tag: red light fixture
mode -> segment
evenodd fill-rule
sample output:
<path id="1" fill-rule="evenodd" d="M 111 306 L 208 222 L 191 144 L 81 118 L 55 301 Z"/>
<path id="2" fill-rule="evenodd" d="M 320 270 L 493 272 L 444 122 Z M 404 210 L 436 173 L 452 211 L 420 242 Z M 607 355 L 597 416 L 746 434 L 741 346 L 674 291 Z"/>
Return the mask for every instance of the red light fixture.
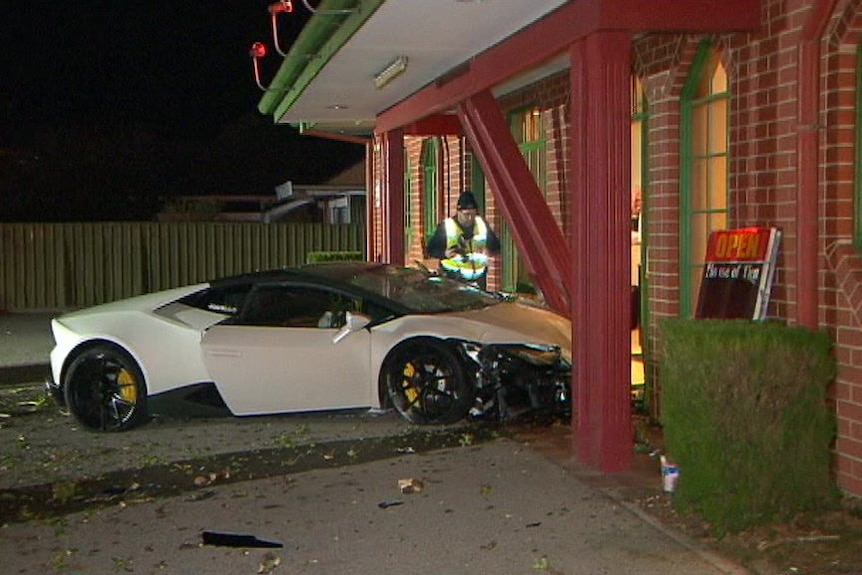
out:
<path id="1" fill-rule="evenodd" d="M 265 44 L 261 42 L 255 42 L 252 46 L 250 50 L 250 56 L 256 59 L 265 57 L 267 54 L 267 48 Z"/>
<path id="2" fill-rule="evenodd" d="M 271 91 L 263 85 L 260 80 L 260 71 L 259 60 L 263 58 L 267 55 L 267 46 L 261 42 L 255 42 L 251 47 L 248 54 L 252 57 L 255 82 L 262 91 Z"/>
<path id="3" fill-rule="evenodd" d="M 294 10 L 292 0 L 281 0 L 278 2 L 276 2 L 269 5 L 268 10 L 270 14 L 274 15 L 280 13 L 292 13 Z"/>
<path id="4" fill-rule="evenodd" d="M 288 13 L 293 13 L 293 5 L 291 0 L 281 0 L 281 1 L 270 4 L 268 10 L 271 16 L 271 24 L 273 40 L 275 49 L 281 56 L 286 57 L 287 55 L 281 48 L 279 43 L 278 24 L 278 18 L 279 14 Z"/>

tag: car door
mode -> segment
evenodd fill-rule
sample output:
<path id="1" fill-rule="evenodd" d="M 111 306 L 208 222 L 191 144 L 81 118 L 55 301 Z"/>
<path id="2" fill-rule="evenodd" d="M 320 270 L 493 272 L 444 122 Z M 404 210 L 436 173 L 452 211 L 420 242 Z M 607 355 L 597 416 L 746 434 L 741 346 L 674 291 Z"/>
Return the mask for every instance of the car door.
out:
<path id="1" fill-rule="evenodd" d="M 256 287 L 249 295 L 242 311 L 236 318 L 209 328 L 202 337 L 203 361 L 229 409 L 237 415 L 347 408 L 370 406 L 375 393 L 370 367 L 371 333 L 366 329 L 351 330 L 345 336 L 344 315 L 359 308 L 356 300 L 326 289 L 310 286 L 277 284 Z"/>

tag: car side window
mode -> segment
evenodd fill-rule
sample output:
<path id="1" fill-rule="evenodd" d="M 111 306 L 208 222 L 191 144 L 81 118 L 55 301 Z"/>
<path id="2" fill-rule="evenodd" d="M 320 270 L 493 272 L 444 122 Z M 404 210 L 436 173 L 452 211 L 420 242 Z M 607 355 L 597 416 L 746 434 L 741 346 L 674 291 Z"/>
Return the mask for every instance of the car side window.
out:
<path id="1" fill-rule="evenodd" d="M 321 289 L 303 286 L 275 285 L 259 286 L 248 295 L 245 306 L 234 324 L 249 325 L 328 329 L 344 326 L 346 311 L 356 311 L 357 305 L 353 299 L 338 293 Z"/>
<path id="2" fill-rule="evenodd" d="M 180 303 L 203 310 L 234 316 L 242 310 L 246 298 L 251 288 L 251 284 L 246 283 L 222 287 L 212 287 L 189 295 L 179 300 Z"/>

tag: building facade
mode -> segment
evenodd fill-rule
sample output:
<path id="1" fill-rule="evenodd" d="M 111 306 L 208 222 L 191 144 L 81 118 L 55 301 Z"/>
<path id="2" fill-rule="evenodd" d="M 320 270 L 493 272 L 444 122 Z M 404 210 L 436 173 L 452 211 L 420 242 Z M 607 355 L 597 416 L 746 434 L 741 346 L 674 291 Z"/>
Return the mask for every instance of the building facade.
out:
<path id="1" fill-rule="evenodd" d="M 630 373 L 632 285 L 640 289 L 639 332 L 653 415 L 661 419 L 661 375 L 656 359 L 662 319 L 693 316 L 710 231 L 758 226 L 780 229 L 781 242 L 767 318 L 830 333 L 839 370 L 828 391 L 838 422 L 833 448 L 838 485 L 848 494 L 862 496 L 862 191 L 860 183 L 860 33 L 862 0 L 560 0 L 473 2 L 405 2 L 398 0 L 322 0 L 258 105 L 261 112 L 317 135 L 353 138 L 368 145 L 367 257 L 407 265 L 430 264 L 422 247 L 436 223 L 452 212 L 459 192 L 469 188 L 479 196 L 483 211 L 503 239 L 503 254 L 494 262 L 491 288 L 538 293 L 550 306 L 573 317 L 575 423 L 573 447 L 581 461 L 608 473 L 627 469 L 631 461 Z"/>
<path id="2" fill-rule="evenodd" d="M 713 230 L 757 226 L 778 227 L 783 235 L 767 317 L 829 332 L 840 370 L 830 389 L 838 423 L 834 452 L 838 484 L 845 493 L 862 496 L 862 197 L 860 129 L 862 1 L 856 0 L 763 0 L 759 31 L 724 33 L 643 32 L 630 36 L 630 188 L 619 192 L 631 197 L 634 237 L 641 242 L 632 259 L 632 282 L 641 284 L 641 325 L 654 415 L 660 418 L 661 377 L 655 357 L 662 318 L 693 316 L 708 234 Z M 409 264 L 428 261 L 422 246 L 436 224 L 453 212 L 458 193 L 469 188 L 479 196 L 487 218 L 504 239 L 504 253 L 495 261 L 490 281 L 491 288 L 528 292 L 540 287 L 514 236 L 468 137 L 456 130 L 431 135 L 403 133 L 403 177 L 403 260 Z M 578 119 L 572 117 L 573 101 L 580 94 L 573 72 L 564 69 L 497 98 L 512 136 L 566 240 L 571 244 L 578 221 L 571 151 L 579 130 Z M 393 163 L 387 164 L 387 133 L 376 133 L 372 145 L 369 195 L 369 258 L 390 259 L 387 227 L 386 191 Z"/>

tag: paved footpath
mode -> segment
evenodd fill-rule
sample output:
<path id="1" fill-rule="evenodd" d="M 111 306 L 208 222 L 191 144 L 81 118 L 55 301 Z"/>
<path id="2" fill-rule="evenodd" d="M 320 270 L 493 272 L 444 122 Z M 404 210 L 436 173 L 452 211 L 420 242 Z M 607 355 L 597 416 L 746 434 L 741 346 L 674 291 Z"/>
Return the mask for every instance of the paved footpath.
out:
<path id="1" fill-rule="evenodd" d="M 561 466 L 517 441 L 501 439 L 482 444 L 398 457 L 394 459 L 218 486 L 165 499 L 134 501 L 99 510 L 72 514 L 59 519 L 9 524 L 0 529 L 0 554 L 6 574 L 80 573 L 225 574 L 259 573 L 382 574 L 567 574 L 711 575 L 746 572 L 733 564 L 699 550 L 578 479 Z M 204 544 L 204 532 L 236 538 L 240 546 Z M 399 490 L 398 479 L 420 479 L 423 489 L 406 495 Z M 264 549 L 247 535 L 276 546 Z"/>

